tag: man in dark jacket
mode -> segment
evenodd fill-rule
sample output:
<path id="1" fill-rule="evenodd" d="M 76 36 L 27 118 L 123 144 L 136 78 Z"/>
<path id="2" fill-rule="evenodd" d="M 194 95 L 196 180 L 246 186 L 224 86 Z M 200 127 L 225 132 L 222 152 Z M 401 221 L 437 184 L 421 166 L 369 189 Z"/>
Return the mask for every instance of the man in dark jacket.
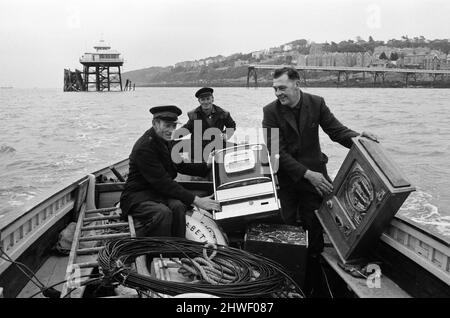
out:
<path id="1" fill-rule="evenodd" d="M 152 127 L 143 134 L 136 142 L 130 155 L 129 174 L 120 202 L 124 215 L 133 215 L 137 236 L 172 236 L 185 237 L 185 214 L 187 207 L 193 204 L 198 207 L 207 210 L 216 210 L 220 209 L 219 203 L 207 197 L 199 197 L 184 188 L 174 180 L 178 172 L 191 175 L 204 176 L 208 173 L 208 164 L 204 163 L 173 163 L 180 162 L 177 158 L 172 158 L 178 154 L 172 151 L 172 134 L 177 124 L 178 117 L 182 112 L 177 106 L 155 106 L 149 110 L 153 115 Z"/>
<path id="2" fill-rule="evenodd" d="M 203 87 L 196 92 L 195 95 L 201 105 L 188 113 L 188 122 L 174 133 L 175 137 L 181 137 L 191 133 L 191 158 L 196 162 L 205 161 L 209 154 L 202 154 L 208 144 L 212 144 L 208 151 L 218 148 L 222 148 L 227 145 L 226 141 L 232 137 L 236 128 L 236 124 L 229 112 L 214 104 L 213 88 Z M 216 140 L 217 134 L 220 140 Z"/>
<path id="3" fill-rule="evenodd" d="M 328 158 L 321 150 L 319 140 L 319 126 L 334 141 L 339 143 L 345 147 L 350 148 L 352 144 L 351 138 L 359 135 L 358 133 L 341 124 L 330 111 L 322 97 L 309 94 L 301 91 L 300 86 L 300 78 L 298 72 L 292 68 L 282 68 L 274 72 L 273 86 L 277 99 L 264 107 L 262 125 L 267 131 L 267 138 L 266 142 L 273 157 L 278 149 L 279 159 L 279 169 L 277 173 L 280 189 L 281 212 L 284 222 L 291 225 L 296 225 L 298 211 L 303 227 L 308 230 L 309 252 L 310 257 L 317 258 L 322 251 L 324 243 L 321 225 L 314 212 L 320 207 L 323 195 L 331 193 L 333 189 L 331 181 L 327 173 L 326 165 Z M 370 133 L 363 132 L 361 135 L 376 141 L 376 136 Z"/>

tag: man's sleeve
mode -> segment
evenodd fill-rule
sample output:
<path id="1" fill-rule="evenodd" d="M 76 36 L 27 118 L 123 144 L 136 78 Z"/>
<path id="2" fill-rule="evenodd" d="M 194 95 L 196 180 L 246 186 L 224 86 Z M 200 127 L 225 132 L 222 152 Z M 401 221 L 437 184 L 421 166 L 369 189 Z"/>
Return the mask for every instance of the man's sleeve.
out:
<path id="1" fill-rule="evenodd" d="M 195 176 L 206 177 L 209 171 L 209 170 L 206 163 L 202 162 L 203 163 L 196 163 L 184 162 L 182 157 L 181 157 L 180 153 L 176 152 L 172 152 L 171 156 L 175 156 L 173 160 L 177 169 L 177 172 L 188 175 Z"/>
<path id="2" fill-rule="evenodd" d="M 206 163 L 186 163 L 182 162 L 178 164 L 176 164 L 177 170 L 179 172 L 183 174 L 194 176 L 206 177 L 209 171 L 209 170 Z"/>
<path id="3" fill-rule="evenodd" d="M 184 128 L 186 129 L 192 134 L 194 127 L 194 121 L 192 119 L 188 119 L 188 121 L 180 128 Z"/>
<path id="4" fill-rule="evenodd" d="M 227 111 L 227 115 L 225 119 L 225 127 L 227 128 L 231 128 L 236 129 L 236 124 L 232 117 L 231 118 L 231 114 L 228 112 Z"/>
<path id="5" fill-rule="evenodd" d="M 345 147 L 349 148 L 352 146 L 352 142 L 351 138 L 359 135 L 360 134 L 348 128 L 341 123 L 339 121 L 333 114 L 325 103 L 323 98 L 320 107 L 320 121 L 319 123 L 325 133 L 329 135 L 330 139 L 334 141 L 339 143 Z"/>
<path id="6" fill-rule="evenodd" d="M 291 154 L 287 152 L 287 146 L 284 137 L 274 116 L 270 114 L 270 112 L 264 109 L 264 114 L 262 124 L 264 130 L 265 128 L 264 137 L 265 141 L 268 148 L 272 156 L 277 155 L 277 149 L 278 147 L 279 161 L 279 167 L 285 171 L 296 182 L 300 180 L 308 169 L 302 164 L 293 158 Z"/>
<path id="7" fill-rule="evenodd" d="M 236 128 L 236 124 L 231 115 L 229 112 L 227 112 L 224 123 L 225 129 L 221 132 L 223 133 L 227 133 L 226 138 L 227 140 L 232 137 L 234 133 Z M 233 130 L 229 133 L 228 133 L 226 128 L 230 128 Z"/>
<path id="8" fill-rule="evenodd" d="M 193 203 L 195 196 L 171 178 L 160 161 L 159 161 L 154 149 L 150 148 L 151 149 L 141 149 L 137 151 L 135 159 L 138 168 L 141 173 L 154 190 L 158 191 L 161 194 L 173 198 L 178 199 L 187 205 L 191 205 Z"/>

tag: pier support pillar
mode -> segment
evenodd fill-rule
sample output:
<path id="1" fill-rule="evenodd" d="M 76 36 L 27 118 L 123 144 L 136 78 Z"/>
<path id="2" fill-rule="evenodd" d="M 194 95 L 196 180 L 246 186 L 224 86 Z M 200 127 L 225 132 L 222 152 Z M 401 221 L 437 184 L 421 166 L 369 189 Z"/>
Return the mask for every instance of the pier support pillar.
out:
<path id="1" fill-rule="evenodd" d="M 121 70 L 120 66 L 114 66 L 106 65 L 99 63 L 94 64 L 96 65 L 85 65 L 83 73 L 84 77 L 84 90 L 89 92 L 89 84 L 95 84 L 95 91 L 111 91 L 112 87 L 116 87 L 123 91 L 121 76 Z M 112 71 L 115 70 L 115 72 Z"/>
<path id="2" fill-rule="evenodd" d="M 299 70 L 300 77 L 303 78 L 304 86 L 307 86 L 307 80 L 306 82 L 307 74 L 306 70 Z"/>
<path id="3" fill-rule="evenodd" d="M 253 77 L 255 85 L 256 88 L 257 86 L 257 75 L 256 68 L 252 67 L 248 67 L 247 82 L 247 87 L 250 87 L 250 78 Z"/>

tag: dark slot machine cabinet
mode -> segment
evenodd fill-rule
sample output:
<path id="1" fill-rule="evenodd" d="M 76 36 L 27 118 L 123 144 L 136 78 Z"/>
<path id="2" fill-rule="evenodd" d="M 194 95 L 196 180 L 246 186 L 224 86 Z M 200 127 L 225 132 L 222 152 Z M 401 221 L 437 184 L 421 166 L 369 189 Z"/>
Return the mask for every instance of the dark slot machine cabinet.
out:
<path id="1" fill-rule="evenodd" d="M 316 213 L 321 223 L 343 262 L 348 263 L 355 262 L 366 257 L 370 249 L 386 228 L 410 193 L 415 189 L 392 160 L 388 156 L 380 144 L 365 138 L 354 137 L 352 146 L 339 171 L 333 183 L 334 190 L 332 194 L 325 198 L 320 208 Z"/>
<path id="2" fill-rule="evenodd" d="M 277 195 L 273 172 L 268 151 L 266 146 L 262 144 L 242 144 L 216 151 L 212 161 L 213 173 L 214 197 L 221 203 L 221 211 L 213 211 L 213 219 L 222 221 L 243 222 L 266 217 L 274 216 L 279 214 L 280 204 Z"/>

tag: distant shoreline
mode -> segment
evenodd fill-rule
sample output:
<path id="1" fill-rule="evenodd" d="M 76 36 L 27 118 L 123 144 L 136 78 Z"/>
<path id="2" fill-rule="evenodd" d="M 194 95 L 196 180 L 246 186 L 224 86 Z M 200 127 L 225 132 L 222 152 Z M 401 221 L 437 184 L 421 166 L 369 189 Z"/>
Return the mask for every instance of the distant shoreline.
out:
<path id="1" fill-rule="evenodd" d="M 405 83 L 399 82 L 394 82 L 378 83 L 374 84 L 369 82 L 359 83 L 361 82 L 349 82 L 348 85 L 343 81 L 339 85 L 335 82 L 325 81 L 312 81 L 305 84 L 302 81 L 301 86 L 304 87 L 322 87 L 345 88 L 433 88 L 450 89 L 450 82 L 436 82 L 434 83 L 423 81 L 412 82 L 408 83 L 408 87 L 405 87 Z M 158 83 L 140 84 L 136 84 L 136 87 L 203 87 L 207 86 L 216 87 L 242 87 L 247 88 L 247 83 L 220 82 L 216 83 L 214 82 L 202 82 L 200 83 Z M 272 82 L 263 81 L 258 83 L 257 87 L 272 87 Z M 255 88 L 254 82 L 251 82 L 249 88 Z"/>

